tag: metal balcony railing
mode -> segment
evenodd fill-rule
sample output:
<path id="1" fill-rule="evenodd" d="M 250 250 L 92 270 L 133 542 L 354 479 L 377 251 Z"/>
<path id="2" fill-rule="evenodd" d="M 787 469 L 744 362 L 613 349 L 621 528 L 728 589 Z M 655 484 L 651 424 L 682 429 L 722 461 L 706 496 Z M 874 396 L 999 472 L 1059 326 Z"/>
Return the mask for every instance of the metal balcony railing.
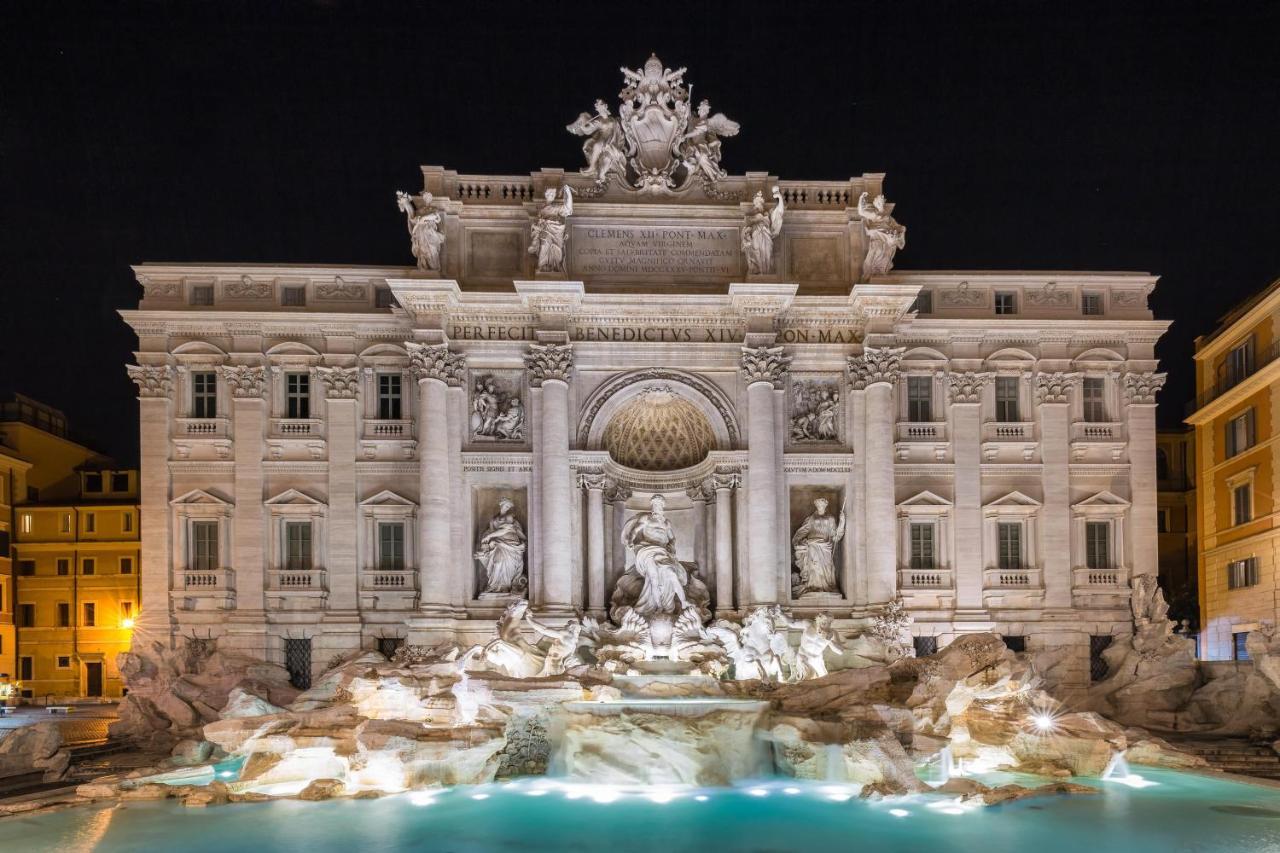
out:
<path id="1" fill-rule="evenodd" d="M 1212 386 L 1199 394 L 1186 406 L 1185 414 L 1189 416 L 1224 394 L 1280 357 L 1280 338 L 1264 351 L 1256 355 L 1249 369 L 1232 371 L 1226 362 L 1218 366 L 1215 375 L 1215 381 Z"/>

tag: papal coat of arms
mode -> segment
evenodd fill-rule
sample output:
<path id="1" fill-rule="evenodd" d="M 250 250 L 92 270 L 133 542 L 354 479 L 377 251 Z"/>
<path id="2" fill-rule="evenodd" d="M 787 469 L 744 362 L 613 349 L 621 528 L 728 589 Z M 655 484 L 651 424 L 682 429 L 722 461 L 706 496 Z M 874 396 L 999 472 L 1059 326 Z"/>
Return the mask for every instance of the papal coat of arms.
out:
<path id="1" fill-rule="evenodd" d="M 709 101 L 703 100 L 694 112 L 690 107 L 690 90 L 682 83 L 686 68 L 667 69 L 656 56 L 651 56 L 641 70 L 621 69 L 627 84 L 620 94 L 619 116 L 615 118 L 603 100 L 596 100 L 594 116 L 584 112 L 566 130 L 585 138 L 583 149 L 587 162 L 581 171 L 603 186 L 613 174 L 641 192 L 658 193 L 682 190 L 697 180 L 712 186 L 727 175 L 720 166 L 721 138 L 737 135 L 740 126 L 721 113 L 711 114 Z"/>

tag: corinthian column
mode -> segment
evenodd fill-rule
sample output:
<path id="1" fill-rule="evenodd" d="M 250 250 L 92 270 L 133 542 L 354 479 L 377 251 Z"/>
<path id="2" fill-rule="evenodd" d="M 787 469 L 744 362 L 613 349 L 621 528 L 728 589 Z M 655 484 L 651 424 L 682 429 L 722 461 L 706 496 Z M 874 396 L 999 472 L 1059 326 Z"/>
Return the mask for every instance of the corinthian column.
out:
<path id="1" fill-rule="evenodd" d="M 540 388 L 541 421 L 536 452 L 540 455 L 540 478 L 541 578 L 544 608 L 549 611 L 572 612 L 572 541 L 571 512 L 573 504 L 572 475 L 569 463 L 568 384 L 572 368 L 572 347 L 568 344 L 533 344 L 525 357 L 531 385 Z"/>
<path id="2" fill-rule="evenodd" d="M 1155 576 L 1158 571 L 1158 549 L 1156 497 L 1157 491 L 1155 416 L 1156 396 L 1166 381 L 1166 373 L 1132 372 L 1123 375 L 1123 390 L 1126 406 L 1130 479 L 1130 534 L 1121 538 L 1131 550 L 1130 564 L 1134 576 L 1145 575 Z"/>
<path id="3" fill-rule="evenodd" d="M 447 344 L 431 345 L 407 342 L 411 371 L 418 382 L 418 447 L 420 468 L 419 509 L 418 515 L 420 610 L 439 616 L 451 616 L 452 574 L 451 500 L 448 419 L 448 389 L 450 384 L 461 381 L 461 360 L 448 353 Z"/>
<path id="4" fill-rule="evenodd" d="M 138 385 L 140 416 L 140 531 L 141 553 L 140 578 L 141 596 L 135 630 L 138 636 L 168 640 L 174 629 L 169 612 L 170 579 L 174 562 L 171 558 L 170 479 L 168 464 L 173 397 L 173 368 L 163 366 L 128 366 L 128 375 Z"/>
<path id="5" fill-rule="evenodd" d="M 954 460 L 954 542 L 957 621 L 983 621 L 987 617 L 983 595 L 984 579 L 984 555 L 982 529 L 981 446 L 981 400 L 983 388 L 992 380 L 992 373 L 954 372 L 947 375 L 948 396 L 952 415 L 952 436 Z"/>
<path id="6" fill-rule="evenodd" d="M 781 347 L 742 347 L 741 368 L 747 385 L 748 423 L 748 567 L 743 606 L 777 604 L 779 587 L 778 532 L 779 504 L 777 466 L 779 455 L 780 433 L 776 422 L 773 392 L 785 373 L 790 360 Z"/>
<path id="7" fill-rule="evenodd" d="M 600 473 L 585 473 L 578 476 L 579 486 L 587 491 L 587 576 L 588 610 L 592 615 L 601 616 L 605 609 L 605 562 L 604 490 L 607 484 L 606 477 Z"/>
<path id="8" fill-rule="evenodd" d="M 866 346 L 862 354 L 848 358 L 848 367 L 853 390 L 865 390 L 865 480 L 863 487 L 865 498 L 865 528 L 867 563 L 867 598 L 870 605 L 884 604 L 896 594 L 896 521 L 893 446 L 895 423 L 893 390 L 898 374 L 903 348 L 877 347 Z"/>

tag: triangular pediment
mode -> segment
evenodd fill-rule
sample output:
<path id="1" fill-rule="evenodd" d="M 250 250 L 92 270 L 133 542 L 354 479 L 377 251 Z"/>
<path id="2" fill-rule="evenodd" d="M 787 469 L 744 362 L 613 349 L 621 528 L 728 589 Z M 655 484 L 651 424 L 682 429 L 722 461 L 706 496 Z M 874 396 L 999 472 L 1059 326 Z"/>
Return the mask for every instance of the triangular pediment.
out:
<path id="1" fill-rule="evenodd" d="M 289 489 L 263 503 L 269 506 L 324 506 L 323 502 L 315 499 L 295 489 Z"/>
<path id="2" fill-rule="evenodd" d="M 386 506 L 392 506 L 413 507 L 417 505 L 414 502 L 390 490 L 384 490 L 361 502 L 361 506 L 367 507 Z"/>
<path id="3" fill-rule="evenodd" d="M 1126 508 L 1130 506 L 1130 502 L 1106 489 L 1088 498 L 1073 505 L 1073 509 L 1080 510 L 1094 508 Z"/>
<path id="4" fill-rule="evenodd" d="M 952 502 L 928 490 L 924 490 L 913 496 L 898 503 L 898 507 L 902 508 L 915 507 L 948 507 L 952 506 Z"/>
<path id="5" fill-rule="evenodd" d="M 1021 492 L 1015 490 L 984 505 L 987 508 L 1032 507 L 1040 507 L 1041 503 Z"/>
<path id="6" fill-rule="evenodd" d="M 232 503 L 202 489 L 194 489 L 170 501 L 171 505 L 198 505 L 231 507 Z"/>

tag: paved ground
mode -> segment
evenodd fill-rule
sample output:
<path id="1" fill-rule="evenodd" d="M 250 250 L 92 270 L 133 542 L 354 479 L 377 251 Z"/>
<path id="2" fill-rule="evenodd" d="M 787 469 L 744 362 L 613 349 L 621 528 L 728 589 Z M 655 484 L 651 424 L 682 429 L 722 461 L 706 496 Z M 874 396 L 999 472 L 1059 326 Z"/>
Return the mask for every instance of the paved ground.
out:
<path id="1" fill-rule="evenodd" d="M 24 706 L 0 719 L 0 732 L 40 722 L 51 721 L 57 722 L 62 731 L 65 742 L 70 745 L 99 741 L 107 739 L 109 724 L 117 719 L 117 704 L 99 704 L 73 705 L 73 710 L 67 715 L 50 715 L 44 707 Z"/>

